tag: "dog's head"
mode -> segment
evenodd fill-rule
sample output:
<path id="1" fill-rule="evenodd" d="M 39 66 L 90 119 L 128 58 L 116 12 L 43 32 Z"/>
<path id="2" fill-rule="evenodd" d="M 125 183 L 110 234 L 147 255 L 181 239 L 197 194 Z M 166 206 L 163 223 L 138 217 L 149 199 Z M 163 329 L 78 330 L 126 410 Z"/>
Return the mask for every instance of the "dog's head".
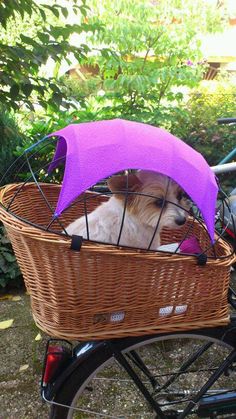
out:
<path id="1" fill-rule="evenodd" d="M 136 216 L 141 223 L 155 228 L 158 224 L 160 230 L 165 227 L 170 228 L 177 228 L 181 226 L 186 222 L 190 205 L 179 185 L 169 178 L 161 174 L 153 172 L 141 170 L 135 174 L 120 176 L 113 176 L 108 181 L 108 185 L 110 189 L 115 195 L 117 199 L 122 200 L 127 199 L 127 211 Z M 128 191 L 129 193 L 125 199 L 125 192 Z"/>

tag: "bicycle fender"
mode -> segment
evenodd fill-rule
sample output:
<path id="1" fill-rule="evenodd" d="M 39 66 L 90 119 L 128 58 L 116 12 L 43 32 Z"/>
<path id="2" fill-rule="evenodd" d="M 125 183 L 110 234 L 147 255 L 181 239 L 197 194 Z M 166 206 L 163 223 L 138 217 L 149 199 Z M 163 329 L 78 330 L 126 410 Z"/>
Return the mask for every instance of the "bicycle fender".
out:
<path id="1" fill-rule="evenodd" d="M 108 351 L 109 354 L 111 354 L 111 350 L 109 346 L 106 341 L 92 341 L 90 342 L 83 342 L 78 345 L 73 349 L 73 353 L 66 366 L 58 375 L 55 381 L 51 383 L 45 387 L 41 386 L 41 394 L 45 400 L 52 400 L 59 389 L 72 373 L 84 362 L 89 361 L 90 357 L 93 357 L 97 351 Z"/>

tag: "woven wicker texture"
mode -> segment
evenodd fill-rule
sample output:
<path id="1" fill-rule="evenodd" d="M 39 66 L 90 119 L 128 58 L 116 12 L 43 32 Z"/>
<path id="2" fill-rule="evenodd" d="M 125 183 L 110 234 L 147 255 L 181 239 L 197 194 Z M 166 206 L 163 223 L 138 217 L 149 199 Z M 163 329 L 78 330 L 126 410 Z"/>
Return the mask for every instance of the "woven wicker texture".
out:
<path id="1" fill-rule="evenodd" d="M 234 259 L 231 247 L 221 238 L 215 246 L 217 258 L 209 258 L 205 266 L 198 266 L 196 257 L 142 251 L 88 242 L 84 242 L 80 251 L 70 250 L 71 241 L 68 237 L 45 231 L 30 225 L 16 217 L 24 218 L 43 227 L 49 225 L 52 218 L 52 211 L 45 202 L 35 184 L 27 184 L 22 188 L 17 184 L 4 187 L 0 192 L 0 201 L 5 207 L 11 203 L 9 212 L 0 206 L 0 218 L 3 222 L 13 246 L 19 265 L 23 274 L 26 287 L 30 295 L 33 315 L 37 325 L 51 336 L 73 340 L 82 340 L 108 338 L 185 330 L 202 327 L 208 327 L 226 324 L 229 320 L 227 296 L 230 274 L 230 267 Z M 165 230 L 162 235 L 162 244 L 180 241 L 184 230 L 189 236 L 193 234 L 199 239 L 202 248 L 210 247 L 209 238 L 203 226 L 197 222 L 190 220 L 183 228 L 174 231 Z M 83 200 L 74 205 L 59 218 L 65 226 L 85 212 Z M 42 184 L 41 188 L 54 210 L 60 189 L 60 185 Z M 87 205 L 89 212 L 105 198 L 99 195 L 94 199 L 89 199 Z M 63 229 L 56 220 L 51 227 L 59 232 Z M 212 256 L 212 248 L 207 255 Z M 18 194 L 11 201 L 17 190 Z"/>

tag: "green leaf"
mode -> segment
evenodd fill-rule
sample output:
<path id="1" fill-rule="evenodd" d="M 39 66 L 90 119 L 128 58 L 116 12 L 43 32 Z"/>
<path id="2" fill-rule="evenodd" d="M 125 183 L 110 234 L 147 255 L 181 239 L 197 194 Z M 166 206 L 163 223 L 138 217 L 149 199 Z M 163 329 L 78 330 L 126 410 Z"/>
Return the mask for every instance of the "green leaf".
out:
<path id="1" fill-rule="evenodd" d="M 52 102 L 54 102 L 59 106 L 61 105 L 62 99 L 63 97 L 61 93 L 53 93 L 52 98 Z"/>
<path id="2" fill-rule="evenodd" d="M 4 232 L 0 232 L 0 239 L 1 244 L 9 244 L 10 242 L 10 241 L 6 235 L 5 236 Z M 4 235 L 1 236 L 1 234 L 2 234 Z"/>
<path id="3" fill-rule="evenodd" d="M 21 87 L 21 89 L 25 96 L 28 96 L 26 97 L 30 96 L 30 93 L 31 95 L 33 88 L 34 90 L 34 85 L 27 83 L 25 85 L 24 83 Z"/>
<path id="4" fill-rule="evenodd" d="M 0 256 L 0 272 L 3 271 L 1 272 L 6 273 L 7 269 L 6 261 L 5 260 L 3 256 L 1 254 Z"/>
<path id="5" fill-rule="evenodd" d="M 67 18 L 68 16 L 68 9 L 65 7 L 61 7 L 61 11 L 64 17 Z"/>
<path id="6" fill-rule="evenodd" d="M 0 285 L 2 288 L 6 287 L 7 283 L 8 283 L 8 279 L 4 273 L 3 276 L 0 272 Z"/>
<path id="7" fill-rule="evenodd" d="M 15 256 L 13 254 L 5 252 L 3 252 L 3 255 L 7 262 L 15 262 L 16 260 Z"/>
<path id="8" fill-rule="evenodd" d="M 40 6 L 38 9 L 41 16 L 44 22 L 45 21 L 47 20 L 45 12 Z"/>
<path id="9" fill-rule="evenodd" d="M 28 36 L 26 36 L 22 34 L 21 33 L 20 37 L 22 41 L 23 42 L 28 45 L 33 45 L 31 46 L 35 45 L 35 41 L 33 41 L 33 39 Z"/>
<path id="10" fill-rule="evenodd" d="M 85 17 L 87 16 L 87 8 L 82 6 L 79 7 L 81 8 L 79 8 L 82 15 Z M 75 8 L 72 9 L 75 10 Z M 76 11 L 75 13 L 77 13 Z"/>
<path id="11" fill-rule="evenodd" d="M 0 250 L 2 254 L 4 251 L 9 251 L 9 248 L 11 247 L 7 246 L 2 246 L 1 245 Z"/>
<path id="12" fill-rule="evenodd" d="M 13 84 L 10 89 L 10 97 L 14 99 L 16 99 L 18 97 L 19 91 L 20 89 L 18 84 Z"/>
<path id="13" fill-rule="evenodd" d="M 60 14 L 57 7 L 55 6 L 51 6 L 44 4 L 41 5 L 46 9 L 50 10 L 54 15 L 55 16 L 58 18 L 60 17 Z"/>
<path id="14" fill-rule="evenodd" d="M 47 44 L 49 41 L 49 35 L 47 33 L 43 33 L 38 31 L 37 34 L 37 35 L 41 42 Z"/>

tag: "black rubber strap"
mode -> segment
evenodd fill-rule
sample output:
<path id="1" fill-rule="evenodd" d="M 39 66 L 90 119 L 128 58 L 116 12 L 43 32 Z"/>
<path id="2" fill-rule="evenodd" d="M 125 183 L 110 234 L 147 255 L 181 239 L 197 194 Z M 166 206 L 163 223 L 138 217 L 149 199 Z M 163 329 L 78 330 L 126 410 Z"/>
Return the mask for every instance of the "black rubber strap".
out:
<path id="1" fill-rule="evenodd" d="M 72 235 L 71 246 L 71 250 L 80 251 L 82 245 L 83 239 L 83 237 L 81 236 L 76 235 Z"/>
<path id="2" fill-rule="evenodd" d="M 200 253 L 197 257 L 197 264 L 201 266 L 202 266 L 206 265 L 207 261 L 207 255 L 203 253 L 201 255 Z"/>

